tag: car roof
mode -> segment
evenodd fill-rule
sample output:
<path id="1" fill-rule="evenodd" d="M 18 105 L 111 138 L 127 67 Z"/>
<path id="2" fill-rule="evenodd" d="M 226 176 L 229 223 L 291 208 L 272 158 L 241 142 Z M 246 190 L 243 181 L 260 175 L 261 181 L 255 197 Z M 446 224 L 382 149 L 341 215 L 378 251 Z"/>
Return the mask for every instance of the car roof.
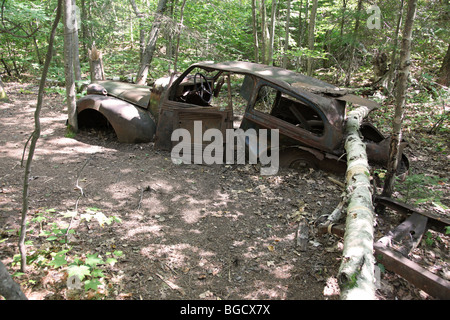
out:
<path id="1" fill-rule="evenodd" d="M 251 74 L 290 90 L 298 94 L 305 96 L 314 102 L 323 106 L 328 105 L 331 99 L 335 99 L 354 103 L 360 105 L 364 105 L 372 109 L 378 108 L 379 104 L 373 101 L 359 97 L 350 93 L 349 89 L 343 89 L 318 79 L 301 74 L 293 71 L 278 67 L 242 61 L 232 61 L 217 63 L 207 61 L 194 63 L 191 67 L 201 67 L 206 69 L 210 68 L 220 70 L 246 74 Z"/>

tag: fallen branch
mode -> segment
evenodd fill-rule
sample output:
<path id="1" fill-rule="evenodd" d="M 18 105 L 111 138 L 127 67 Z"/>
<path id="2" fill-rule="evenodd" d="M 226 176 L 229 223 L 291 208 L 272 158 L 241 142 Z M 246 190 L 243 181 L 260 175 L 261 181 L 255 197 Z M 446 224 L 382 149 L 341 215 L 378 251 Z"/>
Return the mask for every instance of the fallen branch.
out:
<path id="1" fill-rule="evenodd" d="M 348 198 L 348 202 L 346 222 L 346 228 L 344 239 L 343 259 L 339 271 L 339 277 L 341 288 L 341 299 L 369 299 L 373 300 L 375 297 L 375 287 L 374 264 L 375 260 L 373 254 L 373 217 L 372 190 L 370 182 L 370 174 L 365 145 L 362 140 L 359 131 L 362 120 L 370 113 L 370 108 L 362 106 L 348 114 L 346 126 L 347 137 L 345 143 L 345 147 L 347 155 L 346 190 Z"/>
<path id="2" fill-rule="evenodd" d="M 161 275 L 157 273 L 156 274 L 170 289 L 178 291 L 180 294 L 185 295 L 185 293 L 184 289 L 180 287 L 171 281 L 165 278 Z"/>

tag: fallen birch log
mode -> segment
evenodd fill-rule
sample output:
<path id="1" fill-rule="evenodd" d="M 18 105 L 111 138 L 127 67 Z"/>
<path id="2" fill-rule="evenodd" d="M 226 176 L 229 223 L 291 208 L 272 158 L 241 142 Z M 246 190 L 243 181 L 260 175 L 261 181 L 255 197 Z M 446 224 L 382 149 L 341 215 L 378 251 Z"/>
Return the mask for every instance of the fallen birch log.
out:
<path id="1" fill-rule="evenodd" d="M 373 254 L 373 215 L 372 192 L 370 181 L 370 174 L 366 151 L 366 147 L 361 138 L 359 131 L 360 125 L 371 109 L 367 107 L 362 106 L 348 113 L 346 128 L 347 137 L 345 143 L 345 147 L 347 154 L 346 189 L 348 199 L 345 234 L 344 239 L 343 257 L 338 276 L 341 288 L 341 299 L 346 300 L 361 299 L 375 300 L 375 283 L 374 266 L 375 260 Z"/>

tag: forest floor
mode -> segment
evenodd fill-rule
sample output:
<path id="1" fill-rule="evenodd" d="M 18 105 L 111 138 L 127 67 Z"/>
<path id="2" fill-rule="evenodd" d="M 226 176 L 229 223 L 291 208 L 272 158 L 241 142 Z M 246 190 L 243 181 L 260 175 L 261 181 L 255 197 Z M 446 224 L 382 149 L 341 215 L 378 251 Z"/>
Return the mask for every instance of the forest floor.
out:
<path id="1" fill-rule="evenodd" d="M 29 199 L 28 253 L 35 263 L 29 265 L 28 272 L 14 277 L 29 299 L 201 299 L 263 299 L 308 300 L 340 299 L 336 276 L 341 262 L 343 240 L 333 235 L 318 235 L 315 223 L 320 216 L 331 213 L 339 202 L 342 190 L 330 177 L 343 182 L 343 178 L 310 169 L 303 171 L 281 169 L 276 176 L 261 176 L 256 165 L 177 165 L 172 163 L 169 153 L 155 150 L 152 144 L 121 144 L 116 141 L 113 134 L 94 131 L 82 131 L 74 137 L 66 137 L 66 112 L 62 95 L 49 93 L 45 96 L 41 119 L 41 137 L 38 142 L 31 172 Z M 24 167 L 20 164 L 25 144 L 33 129 L 33 119 L 38 88 L 37 83 L 5 83 L 10 102 L 0 103 L 0 259 L 12 273 L 19 270 L 16 256 L 22 197 Z M 441 201 L 449 208 L 448 179 L 449 166 L 448 155 L 435 146 L 443 141 L 448 152 L 448 136 L 417 134 L 410 140 L 411 146 L 407 151 L 415 173 L 431 174 L 440 177 L 435 185 L 443 193 Z M 411 257 L 439 276 L 449 279 L 449 235 L 432 231 L 431 243 L 421 243 Z M 390 271 L 382 269 L 381 282 L 376 294 L 379 300 L 406 299 L 422 300 L 433 298 Z M 84 285 L 96 278 L 96 290 L 68 289 L 67 271 L 71 263 L 90 268 L 90 274 L 83 279 Z M 377 216 L 376 235 L 377 240 L 401 222 L 400 217 L 391 212 L 381 217 Z M 308 221 L 310 231 L 307 251 L 300 251 L 295 242 L 300 218 Z M 77 214 L 70 225 L 69 244 L 65 246 L 57 241 L 72 218 L 64 216 L 77 210 Z M 62 249 L 68 249 L 61 264 L 47 265 Z M 101 218 L 118 217 L 120 221 L 100 224 Z M 448 216 L 449 210 L 444 208 L 435 209 Z M 45 232 L 54 231 L 52 239 Z"/>

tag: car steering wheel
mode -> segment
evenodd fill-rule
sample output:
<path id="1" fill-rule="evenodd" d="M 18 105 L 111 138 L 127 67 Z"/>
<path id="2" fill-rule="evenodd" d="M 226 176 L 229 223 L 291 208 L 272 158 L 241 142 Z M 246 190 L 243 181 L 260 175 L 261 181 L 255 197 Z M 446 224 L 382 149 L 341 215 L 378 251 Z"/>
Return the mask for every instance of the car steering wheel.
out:
<path id="1" fill-rule="evenodd" d="M 198 95 L 204 103 L 209 104 L 212 98 L 212 92 L 210 84 L 207 80 L 206 76 L 201 73 L 196 73 L 194 77 L 194 88 Z M 199 77 L 200 82 L 197 86 L 197 77 Z"/>

